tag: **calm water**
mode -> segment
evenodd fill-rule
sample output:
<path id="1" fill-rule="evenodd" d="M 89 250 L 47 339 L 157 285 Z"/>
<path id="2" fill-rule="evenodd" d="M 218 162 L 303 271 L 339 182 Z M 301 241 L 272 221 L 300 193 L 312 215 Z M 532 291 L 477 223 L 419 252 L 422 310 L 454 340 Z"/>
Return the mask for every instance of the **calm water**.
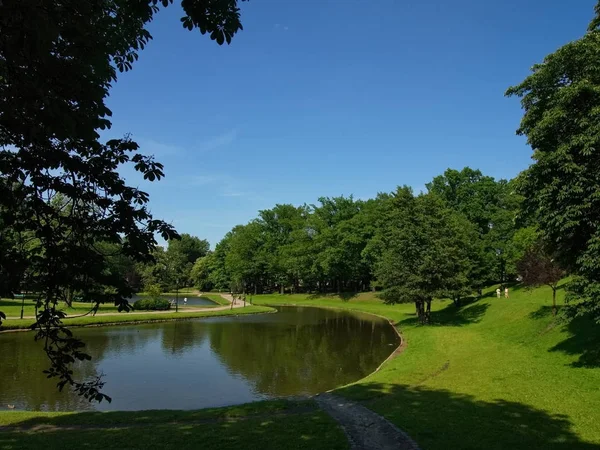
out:
<path id="1" fill-rule="evenodd" d="M 203 297 L 191 296 L 187 296 L 184 294 L 180 294 L 178 301 L 180 306 L 218 306 L 216 303 L 207 298 Z M 148 298 L 146 297 L 133 296 L 129 301 L 132 304 L 137 300 L 141 298 Z M 170 300 L 175 300 L 175 296 L 163 296 L 163 298 Z M 185 298 L 187 298 L 187 302 L 183 302 Z"/>
<path id="2" fill-rule="evenodd" d="M 113 398 L 112 403 L 90 404 L 70 392 L 58 393 L 52 381 L 45 379 L 41 371 L 46 368 L 47 362 L 39 344 L 34 342 L 32 333 L 10 333 L 0 335 L 0 409 L 5 409 L 9 403 L 19 409 L 42 410 L 86 410 L 192 409 L 228 405 L 281 396 L 318 393 L 359 379 L 373 371 L 398 345 L 398 339 L 393 329 L 386 321 L 368 315 L 311 308 L 282 307 L 278 313 L 238 317 L 227 317 L 144 325 L 74 329 L 75 334 L 84 340 L 94 361 L 77 364 L 76 375 L 81 378 L 105 374 L 105 392 Z"/>

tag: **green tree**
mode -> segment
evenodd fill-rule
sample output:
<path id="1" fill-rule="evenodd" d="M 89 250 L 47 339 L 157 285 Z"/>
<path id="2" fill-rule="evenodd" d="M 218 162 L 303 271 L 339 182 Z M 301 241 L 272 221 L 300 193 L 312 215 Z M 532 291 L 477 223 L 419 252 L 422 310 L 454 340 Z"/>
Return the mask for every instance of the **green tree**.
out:
<path id="1" fill-rule="evenodd" d="M 533 151 L 534 163 L 518 177 L 518 188 L 524 196 L 524 211 L 537 221 L 543 240 L 549 244 L 551 253 L 556 256 L 561 266 L 577 275 L 569 290 L 569 311 L 574 315 L 591 313 L 600 323 L 600 195 L 600 157 L 600 66 L 596 63 L 600 58 L 600 32 L 597 28 L 600 20 L 596 17 L 583 37 L 567 44 L 545 58 L 543 63 L 534 65 L 531 74 L 522 83 L 507 90 L 507 95 L 520 97 L 524 115 L 517 133 L 525 136 Z"/>
<path id="2" fill-rule="evenodd" d="M 130 165 L 150 182 L 163 177 L 163 165 L 138 153 L 138 145 L 128 138 L 100 142 L 98 131 L 110 127 L 110 111 L 104 103 L 118 71 L 129 70 L 151 37 L 146 27 L 161 4 L 167 7 L 173 0 L 89 0 L 31 0 L 3 0 L 0 4 L 0 173 L 5 182 L 0 185 L 0 222 L 20 233 L 31 233 L 39 242 L 42 251 L 27 257 L 34 284 L 39 288 L 38 315 L 35 322 L 36 340 L 42 342 L 51 364 L 47 374 L 58 379 L 58 387 L 72 386 L 78 393 L 92 400 L 108 399 L 100 390 L 103 384 L 99 378 L 88 382 L 77 382 L 70 367 L 74 361 L 90 358 L 82 350 L 83 344 L 62 325 L 64 314 L 57 309 L 57 302 L 65 290 L 78 291 L 87 299 L 96 302 L 115 302 L 121 311 L 130 309 L 127 300 L 132 291 L 125 281 L 105 271 L 107 257 L 94 249 L 97 242 L 123 243 L 122 252 L 137 261 L 148 260 L 155 245 L 155 233 L 168 240 L 177 236 L 173 228 L 165 222 L 154 219 L 147 209 L 148 195 L 134 187 L 128 186 L 118 173 L 122 165 Z M 182 0 L 185 16 L 180 20 L 186 29 L 197 28 L 219 44 L 228 43 L 241 26 L 237 0 L 210 2 Z M 68 215 L 52 207 L 52 199 L 63 195 L 69 207 Z M 2 273 L 11 275 L 17 269 L 1 258 Z M 98 293 L 97 286 L 112 286 L 111 290 Z"/>
<path id="3" fill-rule="evenodd" d="M 425 324 L 430 322 L 430 310 L 432 300 L 437 297 L 444 297 L 449 293 L 464 292 L 468 287 L 468 274 L 470 267 L 469 249 L 475 233 L 470 223 L 465 217 L 446 206 L 443 200 L 433 194 L 424 194 L 414 197 L 410 188 L 398 188 L 393 201 L 394 207 L 390 231 L 384 239 L 385 248 L 376 269 L 376 276 L 383 286 L 382 298 L 389 303 L 403 303 L 414 302 L 420 323 Z"/>
<path id="4" fill-rule="evenodd" d="M 515 192 L 513 184 L 504 180 L 496 180 L 492 177 L 483 175 L 480 171 L 465 167 L 460 171 L 452 169 L 447 169 L 444 174 L 436 177 L 426 185 L 429 192 L 433 193 L 441 197 L 454 210 L 461 213 L 476 227 L 479 237 L 473 256 L 476 260 L 472 266 L 469 277 L 474 288 L 478 290 L 493 281 L 505 282 L 509 276 L 515 273 L 510 271 L 513 267 L 510 263 L 510 247 L 514 233 L 517 228 L 516 217 L 519 210 L 520 197 Z"/>
<path id="5" fill-rule="evenodd" d="M 542 241 L 537 241 L 525 251 L 523 255 L 516 265 L 524 285 L 535 287 L 543 285 L 549 286 L 552 290 L 552 307 L 553 315 L 557 314 L 556 299 L 556 293 L 560 280 L 566 275 L 548 251 Z"/>
<path id="6" fill-rule="evenodd" d="M 170 241 L 167 250 L 167 257 L 182 285 L 186 286 L 191 284 L 191 274 L 192 268 L 196 260 L 206 255 L 209 251 L 210 245 L 208 241 L 183 233 L 180 239 Z"/>
<path id="7" fill-rule="evenodd" d="M 213 263 L 214 258 L 213 253 L 209 252 L 206 256 L 201 257 L 196 260 L 190 272 L 190 276 L 193 286 L 197 287 L 201 291 L 205 292 L 210 291 L 215 287 L 211 279 L 211 274 L 214 261 Z"/>

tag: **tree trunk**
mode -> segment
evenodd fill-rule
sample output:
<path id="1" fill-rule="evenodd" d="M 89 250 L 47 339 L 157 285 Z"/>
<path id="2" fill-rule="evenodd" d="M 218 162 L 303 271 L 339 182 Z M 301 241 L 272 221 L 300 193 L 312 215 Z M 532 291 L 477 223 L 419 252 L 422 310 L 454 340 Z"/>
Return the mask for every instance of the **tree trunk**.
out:
<path id="1" fill-rule="evenodd" d="M 428 324 L 430 323 L 431 303 L 431 301 L 433 300 L 429 299 L 426 301 L 427 305 L 427 309 L 425 315 L 425 323 Z"/>
<path id="2" fill-rule="evenodd" d="M 280 292 L 283 296 L 284 292 L 285 294 L 284 290 L 284 286 L 282 283 L 280 286 Z"/>
<path id="3" fill-rule="evenodd" d="M 425 311 L 425 302 L 422 300 L 417 300 L 419 301 L 415 301 L 415 304 L 418 318 L 419 322 L 421 325 L 425 325 L 427 322 L 427 315 Z"/>
<path id="4" fill-rule="evenodd" d="M 556 291 L 557 287 L 555 286 L 550 286 L 552 287 L 553 295 L 553 316 L 556 316 L 557 312 L 556 301 Z"/>

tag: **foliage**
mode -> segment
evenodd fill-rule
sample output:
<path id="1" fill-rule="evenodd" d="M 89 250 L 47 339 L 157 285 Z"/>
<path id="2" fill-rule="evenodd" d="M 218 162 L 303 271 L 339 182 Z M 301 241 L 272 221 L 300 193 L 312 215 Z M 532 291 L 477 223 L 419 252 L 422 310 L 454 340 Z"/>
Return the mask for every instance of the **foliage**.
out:
<path id="1" fill-rule="evenodd" d="M 547 251 L 542 241 L 538 241 L 528 248 L 517 264 L 517 268 L 522 279 L 523 284 L 527 286 L 536 286 L 547 285 L 552 288 L 553 296 L 553 313 L 555 316 L 557 311 L 556 302 L 556 290 L 561 279 L 565 276 L 565 272 L 558 265 L 554 259 Z"/>
<path id="2" fill-rule="evenodd" d="M 26 273 L 39 294 L 37 318 L 33 327 L 51 362 L 47 375 L 58 379 L 58 387 L 71 386 L 87 399 L 100 401 L 109 398 L 100 392 L 102 381 L 76 382 L 69 367 L 76 361 L 90 358 L 81 350 L 84 344 L 63 326 L 64 313 L 56 307 L 61 298 L 70 300 L 75 292 L 96 305 L 110 301 L 125 311 L 130 308 L 126 300 L 132 293 L 132 287 L 122 275 L 107 268 L 109 255 L 98 248 L 100 242 L 118 246 L 125 257 L 137 262 L 148 261 L 158 233 L 166 241 L 178 236 L 169 224 L 153 218 L 147 209 L 148 195 L 137 188 L 128 186 L 119 174 L 121 166 L 129 165 L 151 182 L 163 178 L 163 166 L 150 157 L 137 153 L 138 145 L 127 137 L 100 143 L 98 131 L 109 128 L 111 112 L 104 103 L 118 71 L 128 70 L 151 38 L 146 26 L 158 9 L 159 1 L 93 0 L 89 1 L 69 0 L 58 2 L 51 0 L 5 0 L 0 3 L 0 208 L 0 233 L 13 241 L 0 258 L 3 295 L 19 288 Z M 197 28 L 220 44 L 227 43 L 241 27 L 236 0 L 209 2 L 183 0 L 183 26 L 189 29 Z M 173 0 L 162 0 L 160 4 L 167 6 Z M 36 242 L 35 248 L 28 247 L 27 242 Z"/>
<path id="3" fill-rule="evenodd" d="M 443 198 L 452 209 L 463 214 L 477 228 L 479 240 L 475 241 L 475 256 L 477 260 L 473 265 L 469 278 L 473 288 L 478 289 L 492 282 L 499 281 L 503 283 L 514 274 L 514 258 L 511 254 L 511 243 L 514 234 L 518 228 L 515 221 L 521 199 L 515 194 L 511 183 L 504 180 L 497 181 L 492 177 L 483 175 L 480 171 L 465 167 L 461 171 L 449 169 L 426 185 L 429 192 L 433 193 Z"/>
<path id="4" fill-rule="evenodd" d="M 150 298 L 149 299 L 143 298 L 136 301 L 133 306 L 133 309 L 137 311 L 142 310 L 170 310 L 171 304 L 168 299 L 162 298 Z"/>
<path id="5" fill-rule="evenodd" d="M 567 44 L 545 58 L 543 63 L 534 65 L 531 74 L 520 84 L 508 89 L 507 95 L 520 97 L 524 115 L 517 133 L 526 137 L 533 150 L 534 163 L 518 177 L 518 189 L 524 196 L 524 209 L 537 223 L 544 239 L 562 266 L 578 275 L 571 298 L 575 305 L 571 310 L 579 314 L 589 312 L 600 322 L 600 261 L 598 254 L 600 247 L 600 164 L 600 67 L 597 63 L 600 57 L 600 32 L 597 28 L 598 20 L 594 19 L 589 32 L 579 39 Z"/>
<path id="6" fill-rule="evenodd" d="M 431 301 L 436 297 L 453 296 L 463 296 L 469 293 L 468 274 L 472 263 L 469 258 L 471 244 L 475 235 L 474 229 L 464 216 L 448 208 L 440 198 L 433 194 L 424 194 L 414 197 L 410 188 L 399 188 L 394 200 L 394 211 L 390 225 L 391 229 L 384 240 L 386 248 L 376 268 L 376 275 L 383 285 L 384 290 L 381 296 L 387 303 L 403 303 L 414 302 L 419 320 L 423 324 L 430 322 Z"/>

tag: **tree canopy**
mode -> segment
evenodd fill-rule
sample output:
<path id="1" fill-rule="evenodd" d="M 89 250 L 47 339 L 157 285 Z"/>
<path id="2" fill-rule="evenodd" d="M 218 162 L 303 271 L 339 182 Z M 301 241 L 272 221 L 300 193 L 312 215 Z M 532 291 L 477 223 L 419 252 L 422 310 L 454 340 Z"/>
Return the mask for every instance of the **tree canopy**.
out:
<path id="1" fill-rule="evenodd" d="M 600 152 L 600 66 L 596 63 L 600 58 L 600 32 L 597 17 L 592 24 L 589 32 L 580 39 L 567 44 L 545 58 L 543 63 L 533 66 L 532 73 L 521 84 L 508 88 L 507 95 L 520 97 L 524 115 L 517 133 L 526 137 L 533 150 L 534 163 L 518 177 L 517 186 L 524 199 L 524 211 L 532 217 L 557 260 L 562 266 L 578 275 L 571 291 L 571 313 L 578 314 L 593 312 L 600 322 L 600 259 L 598 253 L 600 246 Z"/>
<path id="2" fill-rule="evenodd" d="M 63 324 L 64 314 L 57 309 L 57 303 L 66 293 L 76 291 L 85 299 L 95 303 L 112 301 L 122 310 L 129 310 L 127 299 L 133 291 L 127 280 L 107 268 L 109 256 L 101 247 L 112 246 L 127 257 L 140 262 L 151 260 L 157 234 L 167 241 L 179 237 L 172 226 L 153 217 L 147 208 L 148 194 L 127 184 L 119 174 L 121 166 L 130 165 L 148 181 L 160 180 L 164 175 L 161 163 L 138 152 L 139 146 L 128 137 L 101 142 L 99 132 L 111 127 L 111 111 L 106 107 L 105 100 L 118 72 L 129 70 L 151 37 L 146 27 L 160 6 L 168 6 L 173 0 L 65 0 L 5 0 L 0 3 L 0 206 L 1 235 L 14 242 L 0 257 L 3 295 L 20 289 L 24 271 L 20 261 L 27 260 L 29 282 L 38 292 L 38 313 L 33 327 L 51 362 L 48 376 L 57 378 L 59 389 L 69 385 L 90 400 L 108 399 L 100 390 L 103 381 L 76 382 L 69 367 L 74 361 L 89 358 L 82 350 L 83 345 Z M 180 23 L 189 30 L 196 28 L 219 44 L 228 43 L 242 27 L 236 0 L 209 2 L 198 0 L 181 0 L 185 14 Z"/>

